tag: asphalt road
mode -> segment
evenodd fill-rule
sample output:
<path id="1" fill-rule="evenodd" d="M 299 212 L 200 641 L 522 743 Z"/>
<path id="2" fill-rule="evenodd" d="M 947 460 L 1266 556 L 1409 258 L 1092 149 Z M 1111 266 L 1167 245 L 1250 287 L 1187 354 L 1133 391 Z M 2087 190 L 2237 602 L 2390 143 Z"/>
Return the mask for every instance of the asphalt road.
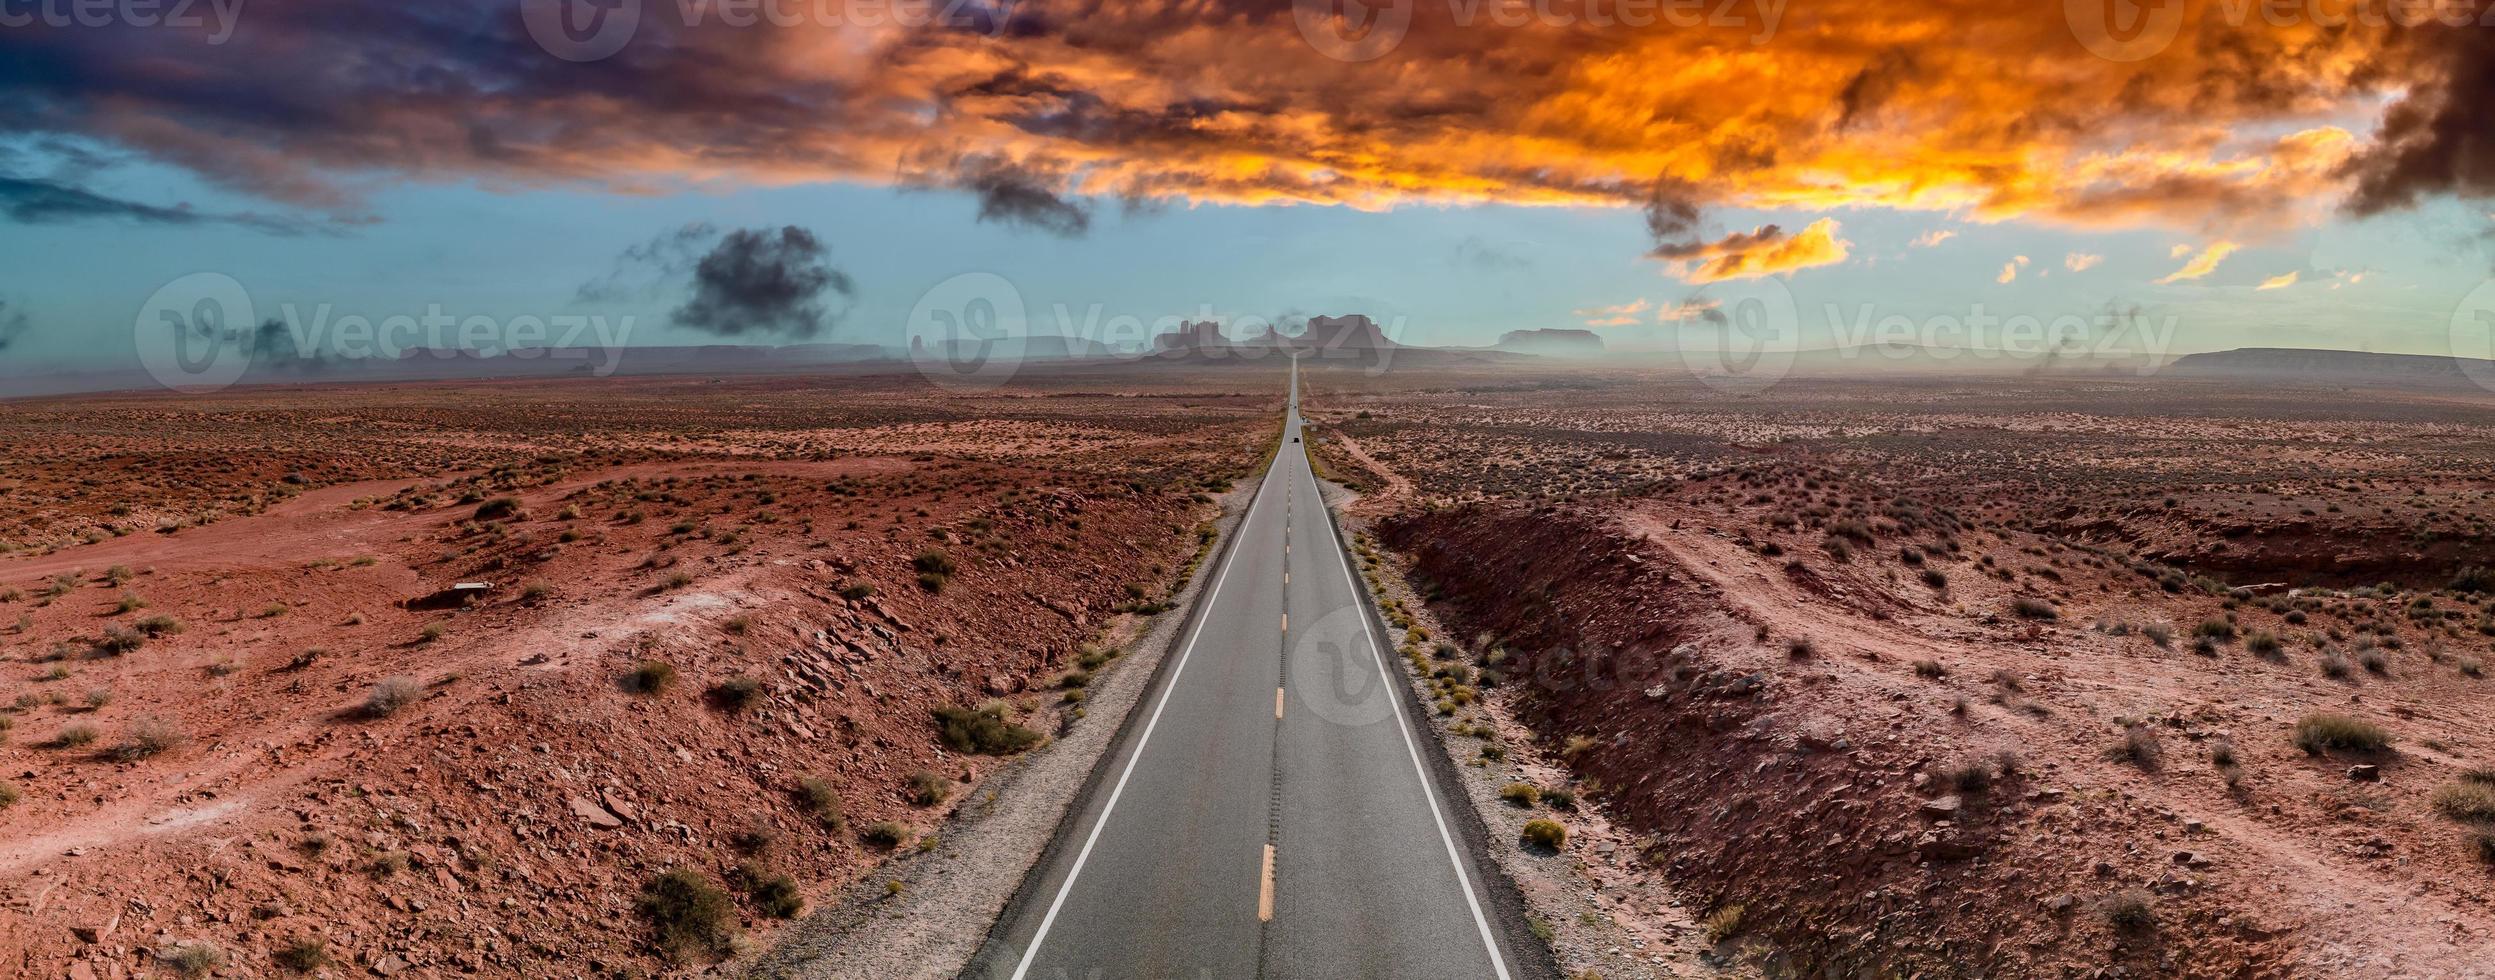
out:
<path id="1" fill-rule="evenodd" d="M 1548 961 L 1539 950 L 1519 956 L 1514 899 L 1468 839 L 1464 801 L 1448 787 L 1438 747 L 1412 717 L 1388 647 L 1365 609 L 1302 448 L 1295 371 L 1283 442 L 1175 653 L 1100 766 L 1094 784 L 996 927 L 967 976 L 1023 978 L 1292 978 L 1507 978 L 1541 974 L 1517 965 Z"/>

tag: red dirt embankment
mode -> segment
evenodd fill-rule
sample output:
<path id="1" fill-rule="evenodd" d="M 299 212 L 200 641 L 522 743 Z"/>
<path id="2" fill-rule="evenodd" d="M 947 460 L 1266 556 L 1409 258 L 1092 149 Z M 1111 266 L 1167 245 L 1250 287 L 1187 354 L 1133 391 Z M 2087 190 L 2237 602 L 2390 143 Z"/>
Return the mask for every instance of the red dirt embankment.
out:
<path id="1" fill-rule="evenodd" d="M 161 971 L 155 960 L 185 946 L 213 945 L 232 975 L 275 976 L 278 951 L 311 942 L 348 973 L 515 976 L 640 974 L 660 965 L 634 899 L 660 869 L 689 866 L 722 883 L 743 860 L 817 898 L 846 886 L 894 847 L 912 847 L 997 759 L 948 750 L 932 711 L 1011 696 L 1015 720 L 1047 734 L 1074 709 L 1047 683 L 1139 597 L 1158 597 L 1197 552 L 1195 525 L 1217 510 L 1190 486 L 1144 489 L 1116 476 L 918 456 L 782 461 L 665 461 L 607 465 L 569 456 L 438 481 L 368 483 L 311 491 L 251 516 L 0 561 L 0 782 L 18 796 L 0 816 L 0 974 L 115 978 Z M 495 583 L 478 601 L 436 612 L 399 605 L 464 580 Z M 830 788 L 840 820 L 800 799 L 808 778 Z M 772 922 L 760 899 L 731 891 L 748 929 Z"/>
<path id="2" fill-rule="evenodd" d="M 1563 757 L 1614 822 L 1654 835 L 1647 859 L 1724 921 L 1775 972 L 1809 975 L 2475 976 L 2495 960 L 2495 921 L 2485 872 L 2463 860 L 2454 829 L 2423 802 L 2484 740 L 2464 719 L 2474 687 L 2452 688 L 2449 669 L 2401 657 L 2365 696 L 2228 649 L 2205 656 L 2069 621 L 2152 601 L 2184 623 L 2217 600 L 2165 597 L 2120 568 L 2076 584 L 2053 623 L 1970 613 L 2010 598 L 1967 557 L 1944 593 L 1870 559 L 1781 557 L 1713 529 L 1715 515 L 1675 501 L 1540 506 L 1485 503 L 1407 513 L 1377 522 L 1439 615 L 1500 678 L 1492 690 Z M 2329 707 L 2379 719 L 2385 702 L 2403 743 L 2399 752 L 2355 759 L 2306 756 L 2288 743 L 2301 711 Z M 1967 531 L 1967 542 L 2015 558 L 2023 541 Z M 2161 755 L 2116 758 L 2135 735 Z M 2093 563 L 2068 562 L 2063 574 L 2100 574 Z M 2349 762 L 2380 765 L 2357 783 Z"/>

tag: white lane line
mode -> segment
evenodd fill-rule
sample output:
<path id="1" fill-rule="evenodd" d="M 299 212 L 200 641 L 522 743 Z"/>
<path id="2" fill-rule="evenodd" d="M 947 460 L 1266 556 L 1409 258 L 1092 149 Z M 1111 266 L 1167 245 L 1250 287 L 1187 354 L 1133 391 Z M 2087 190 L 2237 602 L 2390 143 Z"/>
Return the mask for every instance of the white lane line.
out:
<path id="1" fill-rule="evenodd" d="M 1012 975 L 1012 980 L 1024 980 L 1036 956 L 1119 800 L 1151 737 L 1215 606 L 1227 573 L 1245 542 L 1232 546 L 1225 557 L 1203 605 L 1207 615 L 1198 619 L 1164 688 L 1105 805 Z M 1255 516 L 1255 509 L 1264 499 L 1261 484 L 1248 512 L 1242 519 L 1236 533 L 1244 539 Z"/>
<path id="2" fill-rule="evenodd" d="M 1392 712 L 1422 786 L 1440 837 L 1463 892 L 1474 923 L 1484 943 L 1499 980 L 1509 980 L 1509 972 L 1471 884 L 1459 851 L 1452 837 L 1406 719 L 1396 680 L 1388 673 L 1386 661 L 1367 611 L 1363 609 L 1360 616 L 1364 635 L 1369 641 L 1385 691 L 1396 703 Z M 1337 552 L 1336 563 L 1341 566 L 1355 603 L 1363 602 L 1360 585 L 1352 576 L 1349 564 L 1342 556 L 1342 543 L 1330 520 L 1324 523 Z"/>
<path id="3" fill-rule="evenodd" d="M 1277 686 L 1275 702 L 1275 717 L 1278 721 L 1284 717 L 1285 698 L 1285 689 Z"/>

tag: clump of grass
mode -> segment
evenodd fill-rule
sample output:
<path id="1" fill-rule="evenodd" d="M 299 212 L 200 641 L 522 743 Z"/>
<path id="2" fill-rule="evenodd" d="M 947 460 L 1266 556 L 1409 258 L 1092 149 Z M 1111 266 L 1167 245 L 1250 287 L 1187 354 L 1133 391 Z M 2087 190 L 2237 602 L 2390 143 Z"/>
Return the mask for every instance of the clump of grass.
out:
<path id="1" fill-rule="evenodd" d="M 402 850 L 386 850 L 373 853 L 370 857 L 366 869 L 371 876 L 377 879 L 387 879 L 407 870 L 413 861 L 409 852 Z"/>
<path id="2" fill-rule="evenodd" d="M 82 748 L 91 744 L 98 738 L 98 734 L 92 726 L 81 723 L 65 726 L 56 733 L 50 744 L 55 748 L 66 749 Z"/>
<path id="3" fill-rule="evenodd" d="M 2165 648 L 2170 646 L 2172 638 L 2172 628 L 2163 623 L 2151 623 L 2140 628 L 2141 634 L 2146 637 L 2156 646 L 2160 648 Z"/>
<path id="4" fill-rule="evenodd" d="M 1946 666 L 1935 660 L 1929 659 L 1919 659 L 1913 662 L 1913 670 L 1916 676 L 1924 679 L 1935 680 L 1946 677 L 1949 671 Z"/>
<path id="5" fill-rule="evenodd" d="M 634 693 L 653 695 L 662 693 L 672 685 L 676 678 L 676 670 L 671 664 L 656 660 L 643 660 L 623 676 L 622 684 L 625 689 Z"/>
<path id="6" fill-rule="evenodd" d="M 1919 576 L 1923 583 L 1934 589 L 1945 589 L 1948 583 L 1948 577 L 1944 572 L 1937 568 L 1927 566 L 1921 572 Z"/>
<path id="7" fill-rule="evenodd" d="M 1952 786 L 1964 792 L 1979 793 L 1989 790 L 1995 778 L 1995 768 L 1991 762 L 1981 759 L 1967 759 L 1951 764 L 1942 771 L 1943 778 Z"/>
<path id="8" fill-rule="evenodd" d="M 171 946 L 158 954 L 159 959 L 179 976 L 190 978 L 205 977 L 225 966 L 228 958 L 219 947 L 204 941 L 192 941 Z"/>
<path id="9" fill-rule="evenodd" d="M 727 895 L 700 872 L 689 868 L 673 868 L 654 877 L 645 884 L 635 906 L 637 913 L 653 927 L 655 946 L 664 957 L 677 964 L 722 961 L 732 953 L 737 931 L 734 911 Z"/>
<path id="10" fill-rule="evenodd" d="M 1789 640 L 1786 646 L 1787 654 L 1791 659 L 1800 660 L 1809 659 L 1815 655 L 1815 647 L 1810 639 L 1797 637 Z"/>
<path id="11" fill-rule="evenodd" d="M 0 782 L 0 811 L 16 804 L 21 798 L 21 792 L 13 783 Z"/>
<path id="12" fill-rule="evenodd" d="M 428 623 L 422 627 L 419 633 L 419 643 L 428 644 L 438 641 L 446 634 L 447 627 L 440 622 Z"/>
<path id="13" fill-rule="evenodd" d="M 2278 658 L 2282 652 L 2282 643 L 2276 635 L 2267 631 L 2254 631 L 2245 637 L 2246 650 L 2257 656 L 2273 659 Z"/>
<path id="14" fill-rule="evenodd" d="M 955 564 L 943 551 L 931 548 L 921 551 L 913 560 L 913 566 L 918 573 L 918 583 L 929 592 L 941 592 L 956 570 Z"/>
<path id="15" fill-rule="evenodd" d="M 361 711 L 367 718 L 380 719 L 393 715 L 415 701 L 421 694 L 422 689 L 420 683 L 410 676 L 393 676 L 377 681 L 369 693 Z"/>
<path id="16" fill-rule="evenodd" d="M 149 638 L 161 638 L 165 636 L 178 634 L 184 631 L 184 626 L 179 620 L 171 616 L 160 614 L 139 619 L 132 624 L 132 628 Z"/>
<path id="17" fill-rule="evenodd" d="M 2456 820 L 2483 823 L 2495 823 L 2495 783 L 2473 781 L 2465 778 L 2441 785 L 2432 796 L 2431 803 L 2439 813 Z"/>
<path id="18" fill-rule="evenodd" d="M 714 685 L 708 692 L 709 699 L 723 710 L 733 713 L 741 713 L 750 709 L 761 700 L 764 692 L 762 682 L 757 678 L 749 676 L 736 676 Z"/>
<path id="19" fill-rule="evenodd" d="M 1718 909 L 1703 920 L 1702 925 L 1707 942 L 1711 945 L 1719 945 L 1738 933 L 1745 910 L 1742 904 L 1730 904 Z"/>
<path id="20" fill-rule="evenodd" d="M 2041 599 L 2022 596 L 2014 599 L 2011 608 L 2013 613 L 2020 618 L 2040 621 L 2058 619 L 2059 611 L 2050 603 Z"/>
<path id="21" fill-rule="evenodd" d="M 2122 739 L 2106 750 L 2106 757 L 2112 761 L 2128 762 L 2144 770 L 2155 771 L 2162 761 L 2162 746 L 2155 733 L 2142 724 L 2126 725 Z"/>
<path id="22" fill-rule="evenodd" d="M 942 804 L 950 795 L 950 781 L 932 771 L 921 769 L 911 773 L 908 778 L 912 804 L 922 807 L 932 807 Z"/>
<path id="23" fill-rule="evenodd" d="M 2357 651 L 2357 663 L 2369 673 L 2379 676 L 2388 676 L 2388 662 L 2386 654 L 2378 648 L 2367 647 Z"/>
<path id="24" fill-rule="evenodd" d="M 2138 935 L 2152 930 L 2156 927 L 2155 901 L 2152 895 L 2143 890 L 2131 889 L 2109 896 L 2104 900 L 2101 911 L 2108 923 L 2118 930 Z"/>
<path id="25" fill-rule="evenodd" d="M 95 649 L 99 654 L 107 656 L 117 656 L 133 652 L 144 646 L 148 635 L 140 630 L 117 626 L 106 628 L 102 639 L 95 644 Z"/>
<path id="26" fill-rule="evenodd" d="M 325 941 L 317 937 L 298 937 L 280 947 L 272 954 L 272 958 L 280 967 L 296 973 L 312 973 L 331 963 Z"/>
<path id="27" fill-rule="evenodd" d="M 993 704 L 974 709 L 955 706 L 938 707 L 934 712 L 943 740 L 957 752 L 1007 756 L 1024 750 L 1039 742 L 1041 736 L 1036 732 L 1007 720 L 1002 705 Z"/>
<path id="28" fill-rule="evenodd" d="M 808 776 L 798 780 L 793 792 L 799 810 L 827 831 L 837 832 L 843 828 L 845 820 L 839 795 L 829 782 L 819 777 Z"/>
<path id="29" fill-rule="evenodd" d="M 1567 828 L 1557 821 L 1549 819 L 1536 819 L 1528 821 L 1523 827 L 1519 837 L 1528 846 L 1548 850 L 1556 850 L 1565 844 L 1568 836 Z"/>
<path id="30" fill-rule="evenodd" d="M 915 834 L 908 825 L 895 821 L 881 821 L 867 827 L 862 833 L 862 839 L 871 846 L 886 849 L 896 849 L 908 842 Z"/>
<path id="31" fill-rule="evenodd" d="M 2318 666 L 2323 674 L 2334 679 L 2344 679 L 2351 675 L 2353 668 L 2347 659 L 2336 650 L 2325 650 L 2319 659 Z"/>
<path id="32" fill-rule="evenodd" d="M 177 726 L 158 718 L 149 717 L 136 720 L 124 731 L 121 741 L 112 748 L 111 755 L 119 761 L 130 762 L 152 757 L 177 747 L 187 741 L 187 737 Z"/>
<path id="33" fill-rule="evenodd" d="M 2196 629 L 2196 636 L 2216 642 L 2232 641 L 2238 633 L 2233 623 L 2223 619 L 2209 619 L 2200 623 Z"/>
<path id="34" fill-rule="evenodd" d="M 521 503 L 517 498 L 505 496 L 492 499 L 480 504 L 474 513 L 474 519 L 480 522 L 498 520 L 519 515 L 521 511 Z"/>
<path id="35" fill-rule="evenodd" d="M 2304 715 L 2295 725 L 2293 743 L 2308 753 L 2318 755 L 2330 749 L 2372 752 L 2389 747 L 2392 735 L 2378 725 L 2351 716 L 2328 712 L 2317 712 Z"/>
<path id="36" fill-rule="evenodd" d="M 690 572 L 678 571 L 670 574 L 663 580 L 661 588 L 665 590 L 675 590 L 687 587 L 693 583 L 694 579 Z"/>
<path id="37" fill-rule="evenodd" d="M 1521 782 L 1512 782 L 1502 787 L 1498 794 L 1501 799 L 1512 805 L 1529 808 L 1540 800 L 1541 792 L 1539 788 L 1529 783 Z"/>
<path id="38" fill-rule="evenodd" d="M 804 900 L 796 881 L 790 876 L 771 872 L 759 862 L 748 860 L 739 863 L 731 876 L 732 883 L 752 900 L 759 911 L 772 918 L 792 919 L 803 909 Z"/>

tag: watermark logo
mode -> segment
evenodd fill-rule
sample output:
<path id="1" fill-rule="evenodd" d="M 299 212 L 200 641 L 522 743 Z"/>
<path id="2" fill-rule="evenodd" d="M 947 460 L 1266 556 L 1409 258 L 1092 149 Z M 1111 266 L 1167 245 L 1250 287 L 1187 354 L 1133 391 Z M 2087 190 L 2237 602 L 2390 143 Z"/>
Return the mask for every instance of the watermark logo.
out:
<path id="1" fill-rule="evenodd" d="M 1673 312 L 1682 328 L 1675 350 L 1683 368 L 1709 387 L 1732 393 L 1760 391 L 1781 381 L 1792 369 L 1799 354 L 1800 328 L 1798 307 L 1792 294 L 1780 279 L 1772 277 L 1715 282 L 1702 288 Z"/>
<path id="2" fill-rule="evenodd" d="M 2468 293 L 2453 310 L 2449 319 L 2447 337 L 2448 349 L 2458 370 L 2472 382 L 2485 389 L 2495 392 L 2495 280 L 2487 280 Z"/>
<path id="3" fill-rule="evenodd" d="M 40 24 L 50 28 L 163 27 L 203 34 L 205 43 L 219 46 L 230 40 L 239 24 L 246 0 L 0 0 L 0 28 L 25 28 Z"/>
<path id="4" fill-rule="evenodd" d="M 1388 685 L 1392 673 L 1382 673 L 1369 639 L 1363 608 L 1356 604 L 1340 607 L 1304 625 L 1293 623 L 1294 637 L 1284 663 L 1287 712 L 1305 711 L 1333 725 L 1359 727 L 1390 721 L 1399 704 L 1396 694 Z"/>
<path id="5" fill-rule="evenodd" d="M 2178 36 L 2185 16 L 2185 0 L 2064 0 L 2065 20 L 2075 38 L 2089 51 L 2111 62 L 2132 62 L 2147 59 L 2164 51 Z"/>
<path id="6" fill-rule="evenodd" d="M 1399 46 L 1409 32 L 1415 0 L 1384 0 L 1383 4 L 1361 0 L 1293 0 L 1293 19 L 1303 39 L 1320 54 L 1342 61 L 1358 63 L 1378 59 Z"/>
<path id="7" fill-rule="evenodd" d="M 569 62 L 593 62 L 612 57 L 628 45 L 638 30 L 643 0 L 522 0 L 521 13 L 527 32 L 544 51 Z"/>
<path id="8" fill-rule="evenodd" d="M 943 389 L 959 392 L 991 391 L 1010 381 L 1029 355 L 1032 341 L 1024 300 L 1018 288 L 1003 276 L 985 271 L 951 276 L 923 294 L 910 313 L 905 328 L 911 361 L 922 376 Z"/>
<path id="9" fill-rule="evenodd" d="M 234 338 L 257 322 L 251 295 L 237 279 L 218 273 L 196 273 L 169 282 L 152 294 L 134 318 L 134 341 L 140 364 L 155 381 L 169 389 L 186 393 L 201 393 L 223 389 L 239 380 L 251 362 L 251 352 Z"/>

